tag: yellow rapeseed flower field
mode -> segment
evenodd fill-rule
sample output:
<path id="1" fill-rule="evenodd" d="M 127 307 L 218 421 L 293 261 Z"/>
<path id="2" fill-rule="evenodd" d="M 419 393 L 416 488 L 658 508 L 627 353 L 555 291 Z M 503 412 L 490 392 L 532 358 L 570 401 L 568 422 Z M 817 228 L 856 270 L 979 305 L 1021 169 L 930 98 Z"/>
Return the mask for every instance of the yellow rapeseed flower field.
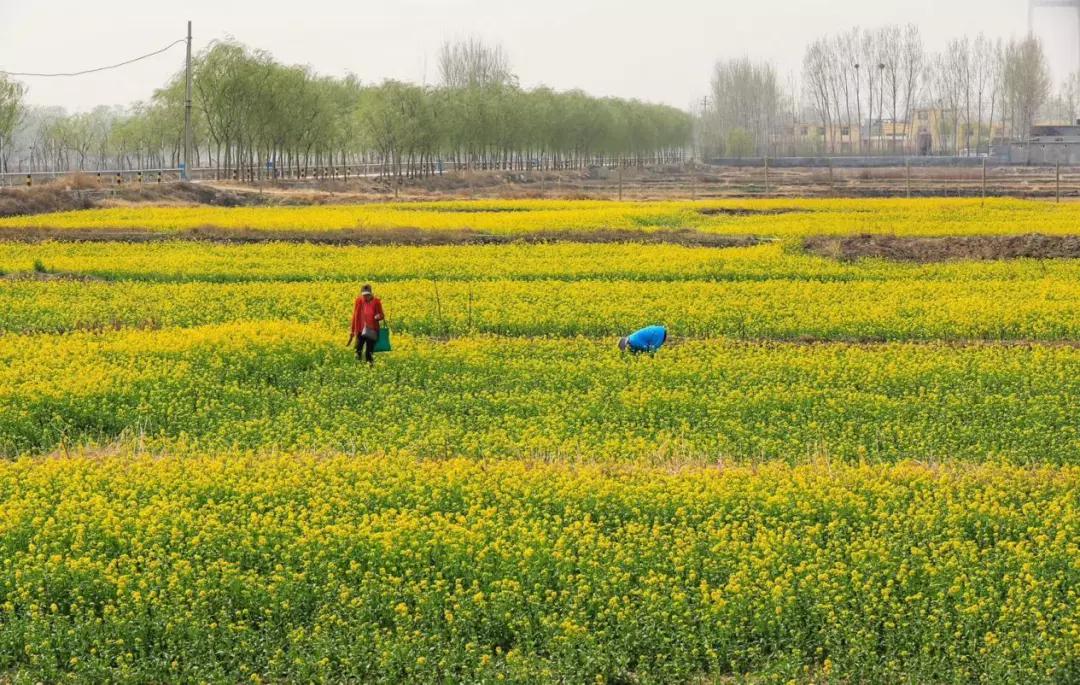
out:
<path id="1" fill-rule="evenodd" d="M 568 461 L 716 463 L 766 459 L 800 463 L 826 455 L 835 460 L 880 462 L 904 460 L 1080 464 L 1080 350 L 1069 346 L 1036 347 L 993 344 L 959 347 L 941 344 L 839 345 L 772 344 L 711 340 L 675 342 L 656 358 L 621 358 L 609 340 L 477 336 L 436 343 L 423 337 L 398 336 L 397 352 L 380 359 L 377 372 L 357 366 L 345 349 L 343 332 L 318 326 L 269 320 L 149 331 L 0 336 L 0 452 L 9 456 L 123 439 L 161 450 L 309 449 L 438 457 L 556 458 Z"/>
<path id="2" fill-rule="evenodd" d="M 430 279 L 449 281 L 525 280 L 724 281 L 800 280 L 805 281 L 1032 281 L 1043 279 L 1070 281 L 1080 280 L 1080 264 L 1073 260 L 1011 260 L 914 264 L 872 260 L 850 263 L 804 253 L 788 244 L 775 242 L 739 248 L 709 249 L 668 244 L 615 243 L 600 245 L 573 242 L 534 244 L 411 246 L 335 246 L 286 242 L 234 244 L 175 240 L 142 244 L 118 242 L 0 242 L 0 274 L 33 274 L 36 261 L 48 272 L 109 280 L 170 282 L 183 281 L 239 282 L 260 281 L 334 281 Z"/>
<path id="3" fill-rule="evenodd" d="M 402 203 L 347 205 L 225 207 L 122 207 L 0 218 L 0 229 L 28 227 L 110 229 L 143 229 L 166 232 L 208 228 L 322 232 L 349 229 L 387 229 L 404 228 L 440 231 L 468 229 L 495 234 L 511 234 L 541 231 L 624 229 L 647 231 L 689 228 L 727 234 L 752 234 L 783 237 L 825 234 L 885 233 L 901 235 L 952 235 L 1038 233 L 1072 234 L 1080 216 L 1080 205 L 1006 199 L 886 199 L 878 200 L 774 199 L 754 200 L 633 202 L 536 200 Z"/>
<path id="4" fill-rule="evenodd" d="M 73 457 L 0 463 L 0 589 L 0 664 L 48 681 L 479 682 L 683 682 L 707 675 L 753 673 L 783 682 L 821 680 L 823 670 L 862 682 L 1073 682 L 1080 657 L 1079 472 L 1074 468 L 781 465 L 715 468 L 580 467 L 532 462 L 224 454 L 180 457 L 123 456 Z"/>
<path id="5" fill-rule="evenodd" d="M 869 233 L 922 236 L 1079 233 L 1080 205 L 1001 200 L 735 200 L 718 202 L 495 201 L 300 207 L 129 207 L 0 219 L 0 682 L 712 683 L 1080 682 L 1080 262 L 1066 259 L 902 263 L 873 259 L 847 262 L 803 252 L 802 237 Z M 761 237 L 764 243 L 727 249 L 627 242 L 398 246 L 337 246 L 290 242 L 235 244 L 191 240 L 203 229 L 294 232 L 411 229 L 517 235 L 563 231 L 576 241 L 602 231 L 693 231 Z M 373 283 L 389 317 L 395 347 L 368 368 L 345 347 L 352 304 L 361 283 Z M 163 233 L 150 242 L 30 242 L 31 228 L 80 229 L 79 240 L 106 228 Z M 655 355 L 621 356 L 615 339 L 652 322 L 669 326 L 670 342 Z"/>
<path id="6" fill-rule="evenodd" d="M 661 315 L 677 337 L 852 341 L 969 339 L 1066 341 L 1080 339 L 1080 265 L 1067 260 L 901 265 L 877 261 L 848 264 L 802 254 L 778 244 L 723 250 L 662 245 L 524 245 L 433 247 L 326 247 L 285 244 L 230 246 L 183 242 L 158 244 L 0 244 L 0 270 L 13 274 L 0 293 L 0 332 L 25 333 L 128 327 L 194 326 L 244 320 L 289 320 L 343 328 L 361 282 L 376 281 L 399 331 L 422 335 L 617 336 L 645 323 L 650 300 L 661 298 Z M 51 273 L 35 281 L 35 267 Z"/>

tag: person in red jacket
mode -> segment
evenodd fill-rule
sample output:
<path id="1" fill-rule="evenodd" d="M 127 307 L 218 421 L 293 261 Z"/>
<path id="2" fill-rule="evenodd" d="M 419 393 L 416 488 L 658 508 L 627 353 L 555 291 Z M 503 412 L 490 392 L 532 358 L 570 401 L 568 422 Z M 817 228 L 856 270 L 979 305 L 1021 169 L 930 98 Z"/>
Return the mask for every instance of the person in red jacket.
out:
<path id="1" fill-rule="evenodd" d="M 365 284 L 361 290 L 361 294 L 355 301 L 348 344 L 351 348 L 355 339 L 356 354 L 358 359 L 364 358 L 371 365 L 374 361 L 373 354 L 375 345 L 378 339 L 380 326 L 385 317 L 381 301 L 373 295 L 372 285 Z"/>

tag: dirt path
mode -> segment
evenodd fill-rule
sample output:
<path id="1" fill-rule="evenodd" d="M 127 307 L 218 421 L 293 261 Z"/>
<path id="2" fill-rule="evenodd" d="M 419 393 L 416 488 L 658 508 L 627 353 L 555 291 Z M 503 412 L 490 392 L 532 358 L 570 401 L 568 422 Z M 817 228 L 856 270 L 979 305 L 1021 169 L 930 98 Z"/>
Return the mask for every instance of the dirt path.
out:
<path id="1" fill-rule="evenodd" d="M 733 236 L 710 233 L 689 229 L 663 230 L 649 232 L 625 229 L 571 230 L 546 230 L 507 234 L 482 233 L 471 229 L 427 230 L 417 228 L 347 229 L 321 231 L 287 230 L 227 229 L 207 227 L 176 231 L 153 231 L 145 229 L 0 228 L 0 242 L 121 242 L 142 243 L 172 241 L 196 241 L 243 244 L 274 242 L 291 242 L 333 245 L 446 245 L 574 243 L 602 244 L 607 243 L 668 244 L 694 247 L 732 248 L 757 245 L 765 241 L 757 236 Z"/>

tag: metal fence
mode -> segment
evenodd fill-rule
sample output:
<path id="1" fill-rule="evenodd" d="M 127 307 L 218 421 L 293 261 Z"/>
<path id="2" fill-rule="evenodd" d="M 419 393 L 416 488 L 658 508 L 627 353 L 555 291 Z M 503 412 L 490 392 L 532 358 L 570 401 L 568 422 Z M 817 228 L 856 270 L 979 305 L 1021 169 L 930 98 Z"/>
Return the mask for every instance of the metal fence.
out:
<path id="1" fill-rule="evenodd" d="M 368 191 L 394 197 L 400 189 L 428 185 L 427 191 L 458 197 L 487 197 L 491 196 L 612 199 L 700 199 L 734 197 L 992 197 L 996 196 L 1061 199 L 1080 198 L 1080 166 L 1050 165 L 1012 165 L 985 158 L 875 158 L 871 161 L 857 158 L 761 158 L 719 161 L 713 165 L 643 166 L 618 164 L 568 170 L 502 170 L 470 174 L 446 164 L 432 171 L 437 178 L 428 184 L 429 177 L 413 182 L 407 179 L 398 184 L 386 179 L 395 169 L 385 163 L 283 170 L 248 168 L 228 171 L 202 168 L 190 171 L 194 181 L 314 183 L 381 178 L 385 180 Z M 99 179 L 97 186 L 108 189 L 179 181 L 179 168 L 80 172 Z M 0 186 L 37 186 L 74 172 L 34 172 L 0 175 Z M 413 167 L 406 172 L 415 175 L 421 171 Z"/>
<path id="2" fill-rule="evenodd" d="M 369 162 L 354 164 L 291 166 L 259 165 L 240 165 L 228 168 L 212 167 L 192 168 L 188 177 L 193 181 L 229 181 L 244 182 L 267 181 L 347 180 L 356 178 L 413 177 L 440 175 L 455 172 L 527 172 L 581 170 L 592 168 L 614 169 L 620 167 L 656 166 L 666 164 L 683 164 L 684 160 L 659 161 L 603 156 L 598 156 L 583 160 L 564 162 L 543 158 L 528 158 L 516 159 L 510 164 L 474 162 L 455 162 L 451 160 L 434 160 L 422 163 L 395 164 L 391 162 Z M 0 186 L 32 186 L 47 181 L 76 174 L 95 177 L 104 184 L 121 185 L 134 182 L 146 183 L 176 181 L 180 179 L 182 169 L 178 167 L 170 168 L 81 170 L 80 169 L 0 173 Z"/>
<path id="3" fill-rule="evenodd" d="M 351 178 L 372 177 L 392 173 L 392 166 L 384 164 L 366 164 L 362 165 L 313 167 L 301 169 L 276 169 L 272 167 L 243 167 L 230 169 L 210 168 L 195 168 L 190 170 L 189 179 L 193 181 L 255 181 L 278 180 L 337 179 L 347 180 Z M 143 169 L 71 170 L 55 171 L 13 172 L 0 174 L 0 186 L 32 186 L 60 178 L 76 175 L 96 178 L 101 185 L 122 185 L 134 183 L 156 183 L 173 182 L 181 180 L 182 168 L 151 168 Z"/>

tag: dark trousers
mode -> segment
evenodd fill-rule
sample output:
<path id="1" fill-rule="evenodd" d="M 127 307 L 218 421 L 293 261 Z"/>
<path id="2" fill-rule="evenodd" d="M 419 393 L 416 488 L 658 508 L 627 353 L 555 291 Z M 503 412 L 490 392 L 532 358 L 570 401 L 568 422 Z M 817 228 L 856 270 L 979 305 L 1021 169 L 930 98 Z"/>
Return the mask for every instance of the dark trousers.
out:
<path id="1" fill-rule="evenodd" d="M 358 335 L 356 341 L 356 353 L 357 359 L 363 359 L 372 365 L 374 361 L 373 354 L 376 340 L 364 337 L 363 335 Z"/>

